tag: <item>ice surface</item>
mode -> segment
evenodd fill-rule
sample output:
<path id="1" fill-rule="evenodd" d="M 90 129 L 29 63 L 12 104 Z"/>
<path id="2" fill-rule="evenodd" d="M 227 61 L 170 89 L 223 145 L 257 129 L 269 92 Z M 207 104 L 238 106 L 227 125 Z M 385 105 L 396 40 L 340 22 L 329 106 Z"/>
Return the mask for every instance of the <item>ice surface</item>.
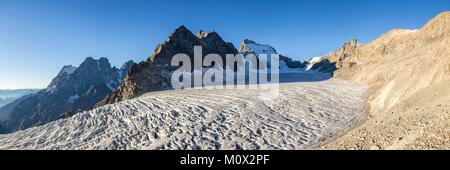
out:
<path id="1" fill-rule="evenodd" d="M 248 89 L 234 90 L 214 90 L 198 89 L 176 90 L 148 93 L 138 98 L 98 108 L 94 110 L 79 113 L 69 119 L 63 119 L 40 126 L 17 132 L 0 136 L 0 149 L 309 149 L 329 140 L 333 136 L 341 133 L 354 125 L 364 117 L 364 94 L 368 88 L 332 80 L 316 82 L 300 82 L 280 84 L 280 95 L 270 100 L 261 100 L 261 91 Z"/>

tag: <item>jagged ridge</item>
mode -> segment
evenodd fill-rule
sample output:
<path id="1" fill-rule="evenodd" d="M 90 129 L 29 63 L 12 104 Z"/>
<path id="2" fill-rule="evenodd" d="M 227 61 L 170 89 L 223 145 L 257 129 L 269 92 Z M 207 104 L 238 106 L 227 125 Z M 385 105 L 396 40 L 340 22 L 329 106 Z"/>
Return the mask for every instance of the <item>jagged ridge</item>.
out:
<path id="1" fill-rule="evenodd" d="M 98 60 L 88 57 L 79 67 L 69 66 L 64 66 L 55 78 L 51 82 L 47 88 L 38 92 L 37 94 L 26 96 L 5 106 L 0 109 L 0 114 L 3 118 L 0 123 L 8 130 L 14 131 L 23 129 L 53 121 L 63 117 L 67 117 L 81 111 L 91 109 L 99 101 L 103 99 L 106 95 L 111 93 L 119 84 L 123 80 L 119 73 L 128 71 L 123 69 L 129 69 L 132 61 L 124 65 L 122 69 L 112 68 L 107 58 L 101 58 Z"/>

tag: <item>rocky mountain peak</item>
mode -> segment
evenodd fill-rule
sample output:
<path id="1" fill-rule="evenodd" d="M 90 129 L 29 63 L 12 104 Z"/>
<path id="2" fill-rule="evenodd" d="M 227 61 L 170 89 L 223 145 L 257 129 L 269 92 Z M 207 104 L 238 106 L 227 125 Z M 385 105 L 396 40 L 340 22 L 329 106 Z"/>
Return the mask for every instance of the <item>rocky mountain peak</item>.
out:
<path id="1" fill-rule="evenodd" d="M 62 69 L 61 69 L 56 77 L 52 79 L 51 83 L 48 85 L 47 89 L 53 89 L 60 84 L 69 78 L 69 77 L 79 68 L 71 65 L 66 65 L 65 67 L 64 65 Z"/>
<path id="2" fill-rule="evenodd" d="M 370 100 L 372 110 L 379 111 L 383 109 L 393 107 L 400 99 L 409 97 L 422 88 L 432 85 L 449 78 L 448 69 L 450 61 L 450 51 L 448 47 L 450 39 L 450 12 L 445 12 L 436 16 L 421 28 L 416 30 L 395 29 L 384 34 L 379 38 L 352 51 L 347 50 L 345 53 L 340 53 L 344 50 L 335 53 L 338 60 L 342 56 L 348 59 L 348 66 L 344 65 L 334 72 L 335 78 L 351 80 L 355 83 L 381 87 L 375 90 Z M 329 60 L 334 57 L 328 56 Z"/>
<path id="3" fill-rule="evenodd" d="M 64 66 L 61 70 L 59 74 L 54 78 L 46 90 L 46 92 L 53 93 L 61 91 L 73 91 L 80 92 L 84 91 L 88 88 L 93 85 L 110 84 L 111 90 L 118 86 L 120 78 L 118 71 L 112 68 L 107 58 L 101 58 L 97 60 L 91 57 L 87 57 L 78 67 L 72 66 Z"/>
<path id="4" fill-rule="evenodd" d="M 355 52 L 357 48 L 361 46 L 361 44 L 359 44 L 357 39 L 351 39 L 343 44 L 341 47 L 330 54 L 329 54 L 327 58 L 331 60 L 333 62 L 338 62 L 343 61 L 349 59 L 350 55 L 351 54 Z"/>
<path id="5" fill-rule="evenodd" d="M 206 54 L 211 53 L 216 53 L 220 55 L 224 58 L 226 54 L 237 54 L 238 52 L 232 43 L 224 41 L 220 35 L 216 32 L 215 31 L 207 32 L 202 32 L 202 31 L 196 36 L 199 38 L 199 42 L 200 42 L 204 49 Z"/>
<path id="6" fill-rule="evenodd" d="M 203 31 L 204 30 L 200 30 L 197 34 L 196 36 L 200 38 L 204 38 L 208 36 L 208 33 Z"/>
<path id="7" fill-rule="evenodd" d="M 255 55 L 264 54 L 270 54 L 268 55 L 274 54 L 278 54 L 278 53 L 275 48 L 269 45 L 265 44 L 260 44 L 254 41 L 249 39 L 245 39 L 241 44 L 240 49 L 240 53 L 247 54 L 257 54 Z M 300 61 L 296 61 L 291 58 L 288 57 L 280 54 L 279 57 L 280 72 L 298 71 L 303 69 L 305 67 L 305 63 L 304 63 Z"/>
<path id="8" fill-rule="evenodd" d="M 443 12 L 436 16 L 432 19 L 421 29 L 419 31 L 429 38 L 433 39 L 437 37 L 449 37 L 450 35 L 450 11 L 446 12 Z"/>
<path id="9" fill-rule="evenodd" d="M 189 32 L 191 31 L 187 29 L 184 25 L 180 25 L 177 29 L 176 28 L 174 32 Z"/>

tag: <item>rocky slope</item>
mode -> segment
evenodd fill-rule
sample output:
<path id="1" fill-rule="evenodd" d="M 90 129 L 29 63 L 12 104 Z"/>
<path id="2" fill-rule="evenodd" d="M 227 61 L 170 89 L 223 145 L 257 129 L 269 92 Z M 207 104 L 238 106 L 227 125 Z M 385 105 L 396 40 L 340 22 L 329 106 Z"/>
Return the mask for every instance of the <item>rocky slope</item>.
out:
<path id="1" fill-rule="evenodd" d="M 338 69 L 344 67 L 348 68 L 353 66 L 353 65 L 357 63 L 354 63 L 353 60 L 350 60 L 350 54 L 352 54 L 355 50 L 361 46 L 358 42 L 357 39 L 353 39 L 349 41 L 344 43 L 340 48 L 336 50 L 331 53 L 321 57 L 317 57 L 306 60 L 306 64 L 308 65 L 308 69 L 306 70 L 314 70 L 320 72 L 333 73 Z"/>
<path id="2" fill-rule="evenodd" d="M 248 39 L 245 39 L 242 43 L 240 47 L 240 52 L 246 54 L 246 53 L 263 54 L 278 54 L 276 50 L 272 46 L 265 44 L 260 44 Z"/>
<path id="3" fill-rule="evenodd" d="M 142 95 L 138 98 L 100 107 L 93 110 L 79 113 L 67 119 L 63 119 L 40 126 L 6 135 L 0 135 L 0 149 L 151 149 L 187 149 L 191 150 L 220 149 L 311 149 L 359 123 L 364 117 L 364 96 L 367 88 L 337 81 L 323 81 L 315 83 L 286 83 L 280 85 L 280 96 L 269 100 L 260 97 L 262 91 L 247 89 L 212 90 L 202 89 L 173 90 L 154 92 Z"/>
<path id="4" fill-rule="evenodd" d="M 117 90 L 103 100 L 99 105 L 112 104 L 77 114 L 73 117 L 26 130 L 7 135 L 0 135 L 0 148 L 7 149 L 253 149 L 309 149 L 319 146 L 325 149 L 450 149 L 449 127 L 450 97 L 450 11 L 437 16 L 419 30 L 394 30 L 367 44 L 360 44 L 355 40 L 351 40 L 335 51 L 323 57 L 308 60 L 308 68 L 316 71 L 333 73 L 335 79 L 349 80 L 354 83 L 372 87 L 368 100 L 370 109 L 367 121 L 362 122 L 364 107 L 364 87 L 330 81 L 315 83 L 289 83 L 281 85 L 281 96 L 275 100 L 265 101 L 258 99 L 255 91 L 247 90 L 235 90 L 213 91 L 195 89 L 152 92 L 170 87 L 170 74 L 176 68 L 169 65 L 172 56 L 178 53 L 185 53 L 192 57 L 194 44 L 203 46 L 203 54 L 214 53 L 222 54 L 238 53 L 232 44 L 225 42 L 216 32 L 193 34 L 183 26 L 175 31 L 164 44 L 159 45 L 152 56 L 146 61 L 132 67 Z M 240 48 L 242 53 L 255 53 L 260 52 L 277 53 L 273 47 L 246 40 Z M 360 123 L 362 124 L 333 141 L 329 142 L 330 138 L 340 134 Z M 66 67 L 60 77 L 64 78 L 72 72 L 73 67 Z M 138 97 L 132 100 L 122 101 Z"/>
<path id="5" fill-rule="evenodd" d="M 0 107 L 1 124 L 6 128 L 12 131 L 20 130 L 34 126 L 44 124 L 62 117 L 66 117 L 77 112 L 90 109 L 107 95 L 114 91 L 122 80 L 120 73 L 128 72 L 125 69 L 131 68 L 132 61 L 125 64 L 122 69 L 112 68 L 109 62 L 105 57 L 98 60 L 88 57 L 79 67 L 69 66 L 64 66 L 56 77 L 52 81 L 46 89 L 40 91 L 36 94 L 27 96 L 1 108 Z"/>
<path id="6" fill-rule="evenodd" d="M 12 102 L 18 98 L 10 97 L 6 97 L 4 98 L 0 98 L 0 107 L 1 107 Z"/>
<path id="7" fill-rule="evenodd" d="M 346 59 L 340 62 L 341 67 L 335 72 L 335 78 L 349 80 L 355 83 L 373 86 L 373 90 L 368 100 L 370 104 L 372 120 L 346 135 L 338 142 L 343 144 L 329 144 L 333 146 L 345 146 L 345 148 L 381 148 L 390 148 L 394 143 L 406 140 L 401 146 L 392 148 L 402 148 L 419 144 L 415 143 L 421 135 L 434 135 L 448 150 L 450 143 L 447 133 L 435 131 L 438 135 L 420 128 L 420 123 L 427 123 L 430 130 L 438 127 L 449 128 L 449 109 L 436 99 L 448 100 L 448 93 L 439 89 L 447 85 L 446 81 L 450 79 L 450 12 L 444 12 L 435 17 L 419 30 L 394 30 L 384 34 L 379 38 L 365 45 L 358 46 L 338 55 Z M 372 140 L 363 145 L 357 142 L 350 142 L 352 138 Z M 328 56 L 329 60 L 336 61 L 334 57 Z M 437 95 L 426 94 L 425 91 Z M 426 97 L 426 101 L 419 99 Z M 418 129 L 421 134 L 416 135 Z M 402 121 L 393 121 L 397 118 Z M 428 146 L 433 149 L 436 146 Z"/>
<path id="8" fill-rule="evenodd" d="M 250 54 L 254 54 L 257 56 L 261 54 L 265 54 L 269 56 L 269 57 L 274 54 L 278 54 L 280 63 L 279 62 L 280 71 L 281 73 L 286 72 L 301 72 L 305 70 L 305 64 L 299 61 L 292 60 L 292 59 L 286 56 L 279 54 L 274 47 L 271 46 L 266 44 L 260 44 L 248 39 L 245 39 L 241 44 L 239 53 L 240 52 L 244 55 Z M 265 60 L 263 61 L 267 61 L 269 60 Z M 258 67 L 261 68 L 261 66 Z"/>

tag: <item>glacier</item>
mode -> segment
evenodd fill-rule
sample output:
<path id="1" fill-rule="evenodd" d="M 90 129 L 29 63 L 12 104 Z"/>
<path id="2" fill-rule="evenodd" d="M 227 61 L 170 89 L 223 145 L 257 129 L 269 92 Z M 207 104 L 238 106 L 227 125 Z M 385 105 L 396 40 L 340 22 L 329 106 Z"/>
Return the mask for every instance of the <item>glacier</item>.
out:
<path id="1" fill-rule="evenodd" d="M 0 149 L 109 149 L 130 150 L 153 149 L 207 150 L 240 149 L 310 149 L 315 148 L 341 134 L 365 119 L 365 95 L 369 88 L 335 80 L 325 80 L 327 81 L 282 83 L 279 87 L 280 96 L 270 100 L 262 100 L 259 96 L 260 90 L 240 89 L 235 90 L 229 89 L 218 90 L 198 89 L 171 90 L 147 93 L 135 99 L 108 105 L 89 111 L 82 112 L 66 119 L 61 119 L 41 126 L 35 127 L 9 134 L 0 135 Z"/>

